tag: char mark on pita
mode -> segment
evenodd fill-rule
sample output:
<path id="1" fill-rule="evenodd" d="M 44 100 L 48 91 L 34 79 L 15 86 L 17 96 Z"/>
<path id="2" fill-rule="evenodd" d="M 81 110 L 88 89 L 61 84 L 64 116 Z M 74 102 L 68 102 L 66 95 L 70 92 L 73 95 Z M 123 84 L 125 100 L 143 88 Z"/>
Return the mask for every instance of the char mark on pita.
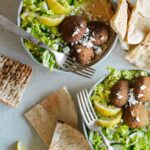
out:
<path id="1" fill-rule="evenodd" d="M 6 104 L 14 107 L 17 106 L 20 101 L 24 91 L 26 87 L 32 72 L 32 68 L 26 65 L 22 64 L 19 62 L 13 59 L 5 57 L 1 55 L 0 56 L 0 101 Z"/>

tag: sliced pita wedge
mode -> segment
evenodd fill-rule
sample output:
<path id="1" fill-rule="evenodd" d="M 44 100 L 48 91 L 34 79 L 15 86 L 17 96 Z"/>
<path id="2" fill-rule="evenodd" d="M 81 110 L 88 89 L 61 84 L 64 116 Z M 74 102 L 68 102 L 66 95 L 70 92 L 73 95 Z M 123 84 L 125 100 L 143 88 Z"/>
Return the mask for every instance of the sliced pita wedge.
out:
<path id="1" fill-rule="evenodd" d="M 150 68 L 150 32 L 145 39 L 144 41 L 134 48 L 127 54 L 125 58 L 131 63 L 140 68 L 147 69 L 149 70 Z"/>
<path id="2" fill-rule="evenodd" d="M 57 124 L 53 137 L 49 150 L 90 150 L 90 147 L 86 139 L 85 138 L 79 131 L 72 127 L 66 124 L 58 123 Z"/>
<path id="3" fill-rule="evenodd" d="M 119 36 L 120 39 L 123 40 L 124 40 L 124 39 L 126 35 L 127 30 L 128 18 L 128 4 L 126 0 L 119 0 L 119 1 L 116 13 L 115 14 L 112 18 L 111 21 L 111 25 L 112 27 Z"/>
<path id="4" fill-rule="evenodd" d="M 40 103 L 38 104 L 30 110 L 25 114 L 26 117 L 38 133 L 39 135 L 45 143 L 49 146 L 51 141 L 56 124 L 58 120 L 68 124 L 74 127 L 77 127 L 78 125 L 78 118 L 77 113 L 74 102 L 73 101 L 67 89 L 65 87 L 53 93 L 48 97 Z"/>
<path id="5" fill-rule="evenodd" d="M 134 6 L 131 2 L 130 0 L 127 0 L 128 5 L 128 9 L 130 13 L 131 13 L 134 7 Z"/>
<path id="6" fill-rule="evenodd" d="M 30 67 L 26 65 L 22 64 L 19 62 L 13 59 L 5 57 L 1 55 L 0 56 L 0 101 L 10 106 L 16 107 L 19 103 L 30 78 L 32 71 L 31 67 Z"/>
<path id="7" fill-rule="evenodd" d="M 138 44 L 143 41 L 143 40 L 150 30 L 150 0 L 137 0 L 136 4 L 133 9 L 129 22 L 128 27 L 127 35 L 126 39 L 128 44 Z"/>

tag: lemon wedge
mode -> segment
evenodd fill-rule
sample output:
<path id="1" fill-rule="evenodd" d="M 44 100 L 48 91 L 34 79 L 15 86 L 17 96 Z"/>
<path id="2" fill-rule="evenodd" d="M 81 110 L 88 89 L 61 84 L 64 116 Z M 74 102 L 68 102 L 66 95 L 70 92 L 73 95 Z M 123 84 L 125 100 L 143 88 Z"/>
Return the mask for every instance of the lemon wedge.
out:
<path id="1" fill-rule="evenodd" d="M 95 101 L 94 104 L 95 108 L 97 111 L 99 113 L 104 116 L 108 117 L 109 116 L 114 116 L 118 114 L 121 110 L 121 108 L 119 108 L 112 106 L 106 106 L 102 104 L 98 103 L 100 102 Z"/>
<path id="2" fill-rule="evenodd" d="M 68 8 L 66 8 L 58 2 L 56 1 L 58 0 L 47 0 L 47 3 L 49 7 L 54 13 L 60 15 L 64 15 L 62 14 L 66 15 L 70 13 L 70 11 L 69 7 L 70 7 L 68 3 L 67 7 Z"/>
<path id="3" fill-rule="evenodd" d="M 16 150 L 25 150 L 25 146 L 19 141 L 17 143 Z"/>
<path id="4" fill-rule="evenodd" d="M 47 17 L 45 16 L 40 16 L 39 15 L 38 20 L 45 25 L 50 27 L 54 27 L 58 25 L 62 22 L 65 17 L 64 15 L 59 16 L 61 15 L 54 15 L 52 16 Z"/>
<path id="5" fill-rule="evenodd" d="M 118 124 L 118 122 L 119 124 L 122 118 L 122 111 L 120 111 L 117 115 L 112 118 L 99 119 L 97 122 L 97 124 L 103 127 L 112 127 Z"/>

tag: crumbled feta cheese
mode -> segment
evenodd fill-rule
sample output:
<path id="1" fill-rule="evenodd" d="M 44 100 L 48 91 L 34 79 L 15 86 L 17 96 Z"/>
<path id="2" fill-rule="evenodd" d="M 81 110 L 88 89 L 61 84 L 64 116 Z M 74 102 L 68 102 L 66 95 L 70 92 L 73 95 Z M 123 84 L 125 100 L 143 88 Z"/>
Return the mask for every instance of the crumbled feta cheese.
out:
<path id="1" fill-rule="evenodd" d="M 80 29 L 78 28 L 77 27 L 72 35 L 74 38 L 74 36 L 79 34 L 80 33 Z"/>
<path id="2" fill-rule="evenodd" d="M 89 28 L 86 28 L 86 33 L 89 33 L 90 29 L 89 31 Z"/>
<path id="3" fill-rule="evenodd" d="M 140 118 L 138 117 L 136 117 L 136 121 L 139 122 L 140 122 Z"/>
<path id="4" fill-rule="evenodd" d="M 95 53 L 98 54 L 102 53 L 102 49 L 100 48 L 99 48 L 95 50 Z"/>
<path id="5" fill-rule="evenodd" d="M 84 28 L 84 25 L 82 24 L 80 24 L 80 27 Z"/>
<path id="6" fill-rule="evenodd" d="M 117 94 L 116 92 L 116 94 L 118 98 L 118 99 L 122 99 L 123 97 L 119 91 Z"/>
<path id="7" fill-rule="evenodd" d="M 104 40 L 105 36 L 103 36 L 99 39 Z"/>
<path id="8" fill-rule="evenodd" d="M 145 90 L 146 88 L 145 84 L 144 86 L 143 84 L 140 88 L 140 90 Z"/>
<path id="9" fill-rule="evenodd" d="M 87 38 L 84 38 L 80 40 L 79 43 L 88 48 L 92 48 L 94 46 L 92 42 L 92 41 Z"/>
<path id="10" fill-rule="evenodd" d="M 140 98 L 144 96 L 144 94 L 138 94 L 138 98 Z"/>
<path id="11" fill-rule="evenodd" d="M 81 51 L 81 49 L 77 49 L 77 53 L 80 53 Z"/>
<path id="12" fill-rule="evenodd" d="M 88 41 L 86 45 L 88 48 L 92 48 L 93 46 L 93 45 L 92 41 Z"/>
<path id="13" fill-rule="evenodd" d="M 95 38 L 91 37 L 90 38 L 91 41 L 96 41 Z"/>
<path id="14" fill-rule="evenodd" d="M 134 117 L 135 116 L 133 112 L 131 110 L 131 115 Z"/>
<path id="15" fill-rule="evenodd" d="M 129 101 L 129 106 L 131 106 L 139 103 L 137 99 L 136 101 L 136 98 L 135 98 L 133 90 L 135 89 L 131 88 L 129 94 L 128 103 Z"/>

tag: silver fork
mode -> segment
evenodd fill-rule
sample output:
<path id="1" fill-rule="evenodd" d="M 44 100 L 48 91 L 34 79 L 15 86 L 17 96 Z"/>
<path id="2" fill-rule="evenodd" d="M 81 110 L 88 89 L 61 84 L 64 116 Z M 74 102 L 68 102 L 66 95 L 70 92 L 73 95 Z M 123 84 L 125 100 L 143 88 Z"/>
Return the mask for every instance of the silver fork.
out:
<path id="1" fill-rule="evenodd" d="M 103 133 L 102 130 L 101 130 L 99 125 L 97 124 L 98 120 L 97 115 L 96 115 L 90 100 L 88 94 L 87 90 L 86 89 L 81 91 L 77 94 L 77 97 L 79 106 L 82 116 L 83 119 L 86 125 L 89 129 L 90 130 L 96 132 L 98 132 L 101 136 L 108 150 L 114 150 L 114 149 L 110 144 L 110 143 Z"/>
<path id="2" fill-rule="evenodd" d="M 15 34 L 20 36 L 28 40 L 29 40 L 40 47 L 47 49 L 49 51 L 54 54 L 56 61 L 59 67 L 65 70 L 76 74 L 87 78 L 92 78 L 92 77 L 95 73 L 96 70 L 90 67 L 85 67 L 78 63 L 68 56 L 67 56 L 63 53 L 55 51 L 47 46 L 46 44 L 42 42 L 35 38 L 27 32 L 20 28 L 18 26 L 8 19 L 1 15 L 0 16 L 0 26 L 4 27 L 3 28 L 8 30 L 14 33 Z"/>

